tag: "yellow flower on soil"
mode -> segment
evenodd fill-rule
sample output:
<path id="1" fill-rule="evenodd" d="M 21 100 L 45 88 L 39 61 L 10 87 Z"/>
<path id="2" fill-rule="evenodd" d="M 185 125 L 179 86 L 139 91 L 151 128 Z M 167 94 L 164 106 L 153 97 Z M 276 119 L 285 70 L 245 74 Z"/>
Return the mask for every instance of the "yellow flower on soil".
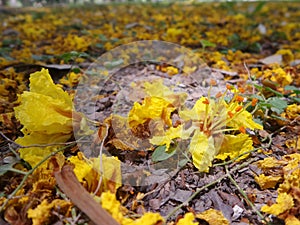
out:
<path id="1" fill-rule="evenodd" d="M 230 135 L 226 134 L 224 137 L 221 147 L 218 154 L 216 158 L 223 160 L 224 160 L 228 157 L 232 159 L 233 158 L 237 157 L 240 155 L 253 149 L 253 145 L 252 147 L 253 142 L 251 138 L 246 134 L 241 133 L 237 135 Z M 247 157 L 247 155 L 244 156 L 239 159 L 241 159 Z"/>
<path id="2" fill-rule="evenodd" d="M 116 221 L 122 225 L 137 225 L 141 224 L 146 225 L 155 225 L 159 223 L 164 221 L 163 217 L 158 213 L 146 212 L 143 216 L 138 219 L 134 220 L 126 217 L 127 209 L 122 206 L 120 202 L 116 199 L 115 195 L 109 192 L 103 192 L 101 196 L 101 204 L 104 209 L 109 212 Z"/>
<path id="3" fill-rule="evenodd" d="M 46 224 L 50 218 L 52 214 L 53 210 L 54 210 L 62 214 L 62 212 L 66 213 L 66 212 L 70 211 L 71 206 L 72 206 L 71 202 L 65 200 L 57 199 L 54 200 L 50 202 L 47 201 L 49 200 L 44 199 L 37 207 L 33 209 L 29 209 L 27 213 L 28 214 L 28 218 L 31 218 L 32 219 L 32 223 L 33 225 L 37 225 Z"/>
<path id="4" fill-rule="evenodd" d="M 167 126 L 171 127 L 172 125 L 171 114 L 175 109 L 175 107 L 168 101 L 162 98 L 152 96 L 154 97 L 147 97 L 143 100 L 142 104 L 135 102 L 133 107 L 130 111 L 128 117 L 129 126 L 134 129 L 135 128 L 139 125 L 143 124 L 150 121 L 151 119 L 156 120 L 162 120 Z"/>
<path id="5" fill-rule="evenodd" d="M 292 196 L 286 193 L 279 193 L 277 199 L 276 198 L 276 203 L 270 206 L 264 205 L 261 209 L 261 211 L 267 213 L 272 214 L 277 216 L 283 213 L 292 208 L 294 204 Z"/>
<path id="6" fill-rule="evenodd" d="M 229 225 L 229 221 L 224 217 L 223 213 L 217 210 L 213 209 L 210 209 L 196 215 L 197 218 L 204 220 L 210 225 L 217 225 L 215 224 L 222 225 Z"/>
<path id="7" fill-rule="evenodd" d="M 16 118 L 20 121 L 23 126 L 22 131 L 25 137 L 20 137 L 15 141 L 22 146 L 27 146 L 37 144 L 61 143 L 66 141 L 73 135 L 73 123 L 78 124 L 78 129 L 83 128 L 82 126 L 84 121 L 80 114 L 76 113 L 76 118 L 72 118 L 73 108 L 72 99 L 68 93 L 58 86 L 54 84 L 49 73 L 45 68 L 30 75 L 30 92 L 26 91 L 19 96 L 20 105 L 14 108 Z M 58 145 L 45 148 L 33 147 L 20 149 L 20 156 L 32 166 L 34 166 L 46 156 L 57 149 Z"/>
<path id="8" fill-rule="evenodd" d="M 182 218 L 175 224 L 178 225 L 196 225 L 200 224 L 197 222 L 193 222 L 195 221 L 195 217 L 193 213 L 186 213 L 183 218 Z"/>
<path id="9" fill-rule="evenodd" d="M 80 183 L 86 181 L 89 189 L 97 185 L 98 183 L 100 172 L 100 158 L 94 158 L 86 159 L 80 151 L 77 156 L 73 156 L 68 159 L 74 166 L 74 172 Z M 104 153 L 101 157 L 102 163 L 103 174 L 101 174 L 102 178 L 102 190 L 106 191 L 110 190 L 114 194 L 121 185 L 121 164 L 117 157 L 107 157 Z"/>

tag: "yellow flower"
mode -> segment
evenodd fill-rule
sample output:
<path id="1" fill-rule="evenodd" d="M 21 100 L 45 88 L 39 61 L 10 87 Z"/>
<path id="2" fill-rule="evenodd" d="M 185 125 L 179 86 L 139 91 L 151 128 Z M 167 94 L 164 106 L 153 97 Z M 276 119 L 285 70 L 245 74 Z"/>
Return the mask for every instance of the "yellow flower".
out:
<path id="1" fill-rule="evenodd" d="M 91 187 L 98 182 L 99 178 L 100 170 L 100 158 L 94 158 L 86 159 L 82 153 L 78 153 L 77 156 L 73 156 L 68 159 L 74 166 L 74 172 L 78 180 L 82 182 L 86 181 L 89 187 Z M 107 157 L 104 153 L 101 157 L 102 163 L 103 174 L 101 174 L 102 178 L 102 182 L 103 190 L 105 191 L 109 190 L 113 193 L 115 193 L 117 189 L 121 186 L 121 166 L 120 162 L 117 157 Z"/>
<path id="2" fill-rule="evenodd" d="M 154 97 L 145 97 L 144 102 L 143 100 L 142 104 L 135 102 L 133 107 L 130 111 L 128 117 L 129 126 L 134 129 L 135 128 L 139 125 L 144 123 L 152 119 L 157 120 L 162 120 L 167 126 L 171 127 L 172 125 L 171 114 L 175 109 L 175 107 L 168 101 L 162 98 L 152 96 Z"/>
<path id="3" fill-rule="evenodd" d="M 279 193 L 277 199 L 276 198 L 276 203 L 270 206 L 264 205 L 261 209 L 261 211 L 267 213 L 272 214 L 277 216 L 283 213 L 292 208 L 294 204 L 292 196 L 286 193 Z"/>
<path id="4" fill-rule="evenodd" d="M 222 225 L 229 225 L 229 222 L 220 211 L 214 209 L 210 209 L 196 215 L 197 218 L 207 221 L 209 225 L 217 225 L 215 224 Z"/>
<path id="5" fill-rule="evenodd" d="M 270 79 L 272 81 L 277 83 L 281 85 L 281 87 L 284 87 L 292 83 L 293 81 L 293 80 L 290 74 L 285 72 L 282 68 L 278 67 L 280 68 L 276 68 L 272 70 L 272 75 Z"/>
<path id="6" fill-rule="evenodd" d="M 20 105 L 14 108 L 16 118 L 20 121 L 23 126 L 22 131 L 25 137 L 20 137 L 16 139 L 17 143 L 23 146 L 27 146 L 37 144 L 62 143 L 67 141 L 73 135 L 73 123 L 77 124 L 79 130 L 82 126 L 84 121 L 81 115 L 75 112 L 74 114 L 76 118 L 72 119 L 73 107 L 71 98 L 68 93 L 64 91 L 58 86 L 54 84 L 48 72 L 49 71 L 43 68 L 40 72 L 36 72 L 30 75 L 30 92 L 25 91 L 25 92 L 19 96 Z M 58 146 L 50 146 L 52 147 L 42 148 L 36 147 L 24 148 L 19 150 L 21 158 L 28 162 L 32 166 L 34 166 L 46 156 L 57 149 Z"/>
<path id="7" fill-rule="evenodd" d="M 224 160 L 228 157 L 232 159 L 240 155 L 253 149 L 252 143 L 253 144 L 251 137 L 250 137 L 246 134 L 241 133 L 237 135 L 231 135 L 227 134 L 225 135 L 218 154 L 216 158 L 223 160 Z M 248 156 L 246 155 L 239 158 L 242 159 Z"/>
<path id="8" fill-rule="evenodd" d="M 183 218 L 182 218 L 175 224 L 178 225 L 196 225 L 200 224 L 197 222 L 193 222 L 195 221 L 195 217 L 193 213 L 186 213 Z"/>
<path id="9" fill-rule="evenodd" d="M 56 199 L 52 201 L 49 204 L 48 200 L 44 199 L 35 209 L 29 209 L 27 213 L 28 214 L 28 218 L 32 219 L 32 224 L 35 225 L 46 224 L 46 222 L 50 219 L 51 215 L 51 212 L 56 209 L 57 212 L 58 210 L 60 214 L 63 212 L 67 212 L 70 208 L 72 206 L 71 202 L 65 201 L 67 200 Z"/>
<path id="10" fill-rule="evenodd" d="M 290 62 L 294 60 L 294 56 L 291 50 L 289 49 L 281 49 L 277 51 L 276 54 L 281 55 L 282 55 L 282 60 L 284 65 L 288 65 Z"/>
<path id="11" fill-rule="evenodd" d="M 122 225 L 137 225 L 141 224 L 146 225 L 155 225 L 160 222 L 164 221 L 163 217 L 160 214 L 156 213 L 148 212 L 138 219 L 134 220 L 126 217 L 127 209 L 122 206 L 120 202 L 116 199 L 115 195 L 109 192 L 103 192 L 101 196 L 101 204 L 103 208 L 109 212 L 116 221 Z"/>
<path id="12" fill-rule="evenodd" d="M 255 180 L 259 185 L 262 189 L 274 188 L 282 179 L 282 177 L 280 176 L 265 176 L 264 174 L 260 174 L 260 175 L 255 177 Z"/>
<path id="13" fill-rule="evenodd" d="M 164 99 L 170 102 L 173 106 L 178 108 L 182 106 L 184 103 L 187 97 L 187 94 L 185 93 L 175 93 L 168 87 L 163 84 L 163 79 L 157 79 L 150 83 L 151 82 L 145 82 L 143 86 L 144 86 L 144 90 L 145 92 L 148 96 L 159 97 Z"/>

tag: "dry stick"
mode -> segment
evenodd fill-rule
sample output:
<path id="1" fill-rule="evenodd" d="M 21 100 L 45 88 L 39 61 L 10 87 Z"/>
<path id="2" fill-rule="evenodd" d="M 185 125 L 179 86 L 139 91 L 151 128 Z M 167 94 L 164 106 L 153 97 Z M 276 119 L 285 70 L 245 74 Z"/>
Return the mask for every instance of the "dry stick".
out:
<path id="1" fill-rule="evenodd" d="M 99 190 L 101 186 L 104 174 L 103 167 L 103 160 L 102 155 L 103 151 L 104 143 L 108 135 L 109 130 L 109 126 L 105 123 L 106 128 L 106 132 L 104 137 L 100 145 L 99 156 L 98 154 L 99 160 L 99 168 L 100 176 L 95 192 L 94 190 L 94 195 L 96 195 L 96 194 Z"/>
<path id="2" fill-rule="evenodd" d="M 241 189 L 237 183 L 233 178 L 230 173 L 228 169 L 228 167 L 229 166 L 225 165 L 226 174 L 227 176 L 230 180 L 232 184 L 236 187 L 239 192 L 243 197 L 246 201 L 248 205 L 253 209 L 251 210 L 254 210 L 259 217 L 268 224 L 268 222 L 265 218 L 260 212 L 249 199 L 247 195 L 244 191 L 244 190 Z"/>
<path id="3" fill-rule="evenodd" d="M 228 176 L 227 172 L 226 174 L 220 177 L 214 181 L 200 188 L 197 188 L 194 194 L 192 195 L 185 201 L 181 204 L 176 207 L 167 215 L 165 219 L 166 221 L 178 210 L 189 203 L 194 197 L 196 197 L 199 193 L 207 188 L 216 184 Z M 237 170 L 239 170 L 244 167 L 248 165 L 254 161 L 256 160 L 254 159 L 244 163 L 231 170 L 231 172 L 233 172 Z"/>
<path id="4" fill-rule="evenodd" d="M 113 218 L 107 211 L 103 209 L 99 203 L 95 201 L 89 192 L 87 192 L 85 188 L 80 184 L 75 175 L 73 171 L 73 167 L 67 164 L 62 167 L 61 171 L 54 172 L 55 177 L 58 185 L 62 191 L 66 194 L 75 205 L 89 217 L 94 224 L 99 225 L 119 225 L 119 223 L 113 219 Z"/>
<path id="5" fill-rule="evenodd" d="M 72 145 L 65 146 L 61 148 L 57 149 L 59 150 L 53 152 L 47 156 L 33 167 L 32 169 L 27 172 L 18 186 L 14 191 L 10 194 L 2 205 L 0 209 L 0 213 L 4 209 L 10 199 L 20 190 L 27 179 L 35 170 L 47 160 L 51 157 L 67 148 L 75 144 L 70 144 Z"/>

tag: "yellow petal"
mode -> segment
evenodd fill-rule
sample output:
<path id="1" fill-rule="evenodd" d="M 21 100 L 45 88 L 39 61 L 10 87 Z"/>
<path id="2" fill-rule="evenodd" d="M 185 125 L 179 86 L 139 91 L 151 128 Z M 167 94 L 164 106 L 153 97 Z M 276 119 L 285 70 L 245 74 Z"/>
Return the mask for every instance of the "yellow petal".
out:
<path id="1" fill-rule="evenodd" d="M 209 223 L 209 225 L 217 225 L 215 224 L 222 225 L 227 225 L 231 224 L 229 222 L 220 211 L 214 209 L 210 209 L 196 215 L 197 218 L 202 219 Z"/>
<path id="2" fill-rule="evenodd" d="M 263 160 L 261 160 L 257 162 L 257 166 L 262 169 L 270 169 L 276 167 L 281 166 L 286 163 L 284 161 L 280 161 L 276 159 L 273 157 L 268 157 Z"/>
<path id="3" fill-rule="evenodd" d="M 168 87 L 163 84 L 163 79 L 157 79 L 150 83 L 151 82 L 145 82 L 144 85 L 145 93 L 150 96 L 158 97 L 163 98 L 170 102 L 174 106 L 179 107 L 183 105 L 187 97 L 187 94 L 185 93 L 176 93 L 174 92 Z"/>
<path id="4" fill-rule="evenodd" d="M 240 105 L 236 102 L 231 102 L 227 107 L 228 112 L 230 112 L 234 113 L 234 116 L 232 118 L 229 116 L 228 115 L 227 122 L 227 126 L 234 128 L 238 130 L 241 127 L 243 127 L 251 129 L 258 129 L 262 130 L 263 128 L 263 126 L 253 121 L 252 114 L 247 111 L 244 109 L 238 112 L 236 112 L 237 109 Z"/>
<path id="5" fill-rule="evenodd" d="M 146 97 L 143 102 L 142 104 L 135 102 L 133 107 L 130 111 L 128 116 L 128 120 L 130 127 L 134 128 L 141 124 L 143 124 L 149 120 L 154 119 L 160 119 L 165 122 L 164 123 L 170 127 L 172 126 L 171 114 L 175 109 L 171 103 L 164 99 L 159 97 Z"/>
<path id="6" fill-rule="evenodd" d="M 38 131 L 42 132 L 46 134 L 61 133 L 72 133 L 72 112 L 70 106 L 59 100 L 55 98 L 50 97 L 46 95 L 30 92 L 24 92 L 20 97 L 21 104 L 14 108 L 16 117 L 23 124 L 25 129 L 26 129 L 30 132 L 34 131 Z"/>
<path id="7" fill-rule="evenodd" d="M 54 134 L 45 134 L 37 132 L 33 132 L 29 134 L 31 135 L 25 135 L 24 137 L 20 137 L 15 140 L 16 142 L 17 143 L 23 146 L 27 146 L 37 144 L 59 143 L 60 143 L 64 142 L 68 140 L 70 136 L 70 134 L 64 134 L 60 133 Z M 32 167 L 36 165 L 42 160 L 53 152 L 57 150 L 60 146 L 50 146 L 46 147 L 35 147 L 23 148 L 19 149 L 20 157 L 31 165 Z M 48 164 L 44 163 L 43 166 L 44 166 Z"/>
<path id="8" fill-rule="evenodd" d="M 93 169 L 92 165 L 91 165 L 82 157 L 82 153 L 79 153 L 78 155 L 70 157 L 68 160 L 73 164 L 74 164 L 74 172 L 76 176 L 79 181 L 79 182 L 83 182 L 84 179 L 90 174 L 92 169 Z"/>
<path id="9" fill-rule="evenodd" d="M 109 212 L 112 216 L 118 223 L 122 224 L 123 219 L 123 215 L 121 211 L 121 203 L 116 199 L 115 194 L 114 194 L 110 192 L 103 192 L 101 195 L 101 204 L 104 209 Z"/>
<path id="10" fill-rule="evenodd" d="M 72 110 L 72 101 L 68 93 L 64 91 L 59 87 L 53 83 L 52 79 L 47 69 L 42 69 L 41 71 L 33 73 L 30 76 L 30 92 L 45 95 L 52 98 L 52 99 L 56 99 L 59 103 L 59 104 L 63 104 L 66 107 L 65 110 Z"/>
<path id="11" fill-rule="evenodd" d="M 272 214 L 277 216 L 283 213 L 292 208 L 294 204 L 292 196 L 286 193 L 279 193 L 277 199 L 276 198 L 276 203 L 270 206 L 268 206 L 266 205 L 261 208 L 261 211 L 267 213 Z"/>
<path id="12" fill-rule="evenodd" d="M 183 218 L 182 218 L 175 224 L 178 225 L 196 225 L 200 224 L 197 222 L 193 222 L 195 221 L 195 217 L 193 213 L 186 213 Z"/>
<path id="13" fill-rule="evenodd" d="M 78 153 L 78 155 L 70 157 L 69 161 L 74 164 L 74 172 L 77 178 L 80 182 L 87 181 L 88 185 L 91 186 L 100 178 L 92 171 L 97 171 L 100 175 L 100 169 L 103 169 L 102 180 L 103 190 L 105 191 L 109 190 L 114 194 L 118 188 L 122 185 L 121 168 L 121 164 L 117 157 L 107 157 L 104 153 L 101 157 L 102 163 L 102 168 L 100 168 L 100 158 L 94 158 L 86 159 L 82 153 Z"/>
<path id="14" fill-rule="evenodd" d="M 46 224 L 46 223 L 50 218 L 52 209 L 54 208 L 58 208 L 60 215 L 63 211 L 67 211 L 70 206 L 71 208 L 71 203 L 64 200 L 58 199 L 53 200 L 52 202 L 48 203 L 48 200 L 44 199 L 35 209 L 29 209 L 27 213 L 28 217 L 28 218 L 32 219 L 32 224 L 35 225 L 41 225 Z"/>
<path id="15" fill-rule="evenodd" d="M 201 98 L 197 100 L 195 104 L 191 110 L 183 110 L 179 112 L 180 116 L 182 119 L 187 121 L 190 120 L 200 120 L 202 121 L 205 117 L 206 109 L 208 105 L 208 112 L 209 110 L 210 112 L 212 107 L 211 104 L 206 104 L 202 103 L 207 99 L 205 97 L 201 97 Z M 213 102 L 212 100 L 211 102 Z"/>
<path id="16" fill-rule="evenodd" d="M 242 134 L 234 135 L 225 135 L 220 149 L 218 155 L 215 157 L 222 160 L 224 160 L 228 157 L 231 159 L 236 157 L 244 153 L 253 149 L 253 145 L 252 147 L 253 142 L 251 138 L 246 134 L 240 133 Z M 241 159 L 247 157 L 247 155 L 244 156 L 239 159 Z"/>
<path id="17" fill-rule="evenodd" d="M 195 132 L 191 140 L 189 150 L 191 152 L 193 160 L 193 163 L 198 170 L 201 171 L 208 172 L 209 168 L 212 164 L 212 160 L 213 160 L 216 154 L 216 149 L 214 145 L 214 141 L 212 137 L 208 137 L 204 134 L 198 130 L 195 130 Z"/>
<path id="18" fill-rule="evenodd" d="M 260 175 L 255 177 L 255 180 L 259 185 L 262 189 L 274 188 L 282 179 L 282 177 L 280 176 L 266 176 L 263 174 Z"/>
<path id="19" fill-rule="evenodd" d="M 118 158 L 113 156 L 109 157 L 103 154 L 102 156 L 103 172 L 102 179 L 103 177 L 102 183 L 103 181 L 104 191 L 109 190 L 114 193 L 115 193 L 118 188 L 122 185 L 121 163 Z M 94 159 L 89 159 L 92 161 L 94 170 L 99 171 L 100 167 L 100 158 L 92 158 Z"/>

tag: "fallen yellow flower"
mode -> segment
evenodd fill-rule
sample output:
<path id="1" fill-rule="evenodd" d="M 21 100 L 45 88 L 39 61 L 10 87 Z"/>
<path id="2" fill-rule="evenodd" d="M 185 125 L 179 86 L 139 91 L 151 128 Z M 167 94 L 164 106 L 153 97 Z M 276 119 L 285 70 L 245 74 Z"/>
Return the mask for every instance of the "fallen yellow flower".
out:
<path id="1" fill-rule="evenodd" d="M 103 192 L 101 196 L 101 204 L 103 208 L 109 212 L 116 221 L 122 225 L 141 225 L 139 224 L 146 225 L 155 225 L 160 222 L 164 221 L 163 217 L 158 213 L 146 212 L 143 216 L 138 219 L 133 220 L 133 219 L 126 217 L 126 215 L 127 209 L 122 206 L 120 202 L 116 199 L 115 195 L 109 192 Z"/>
<path id="2" fill-rule="evenodd" d="M 261 211 L 267 213 L 272 214 L 277 216 L 283 213 L 292 208 L 294 204 L 292 196 L 286 193 L 279 193 L 277 199 L 276 198 L 276 203 L 270 206 L 264 205 L 261 209 Z"/>
<path id="3" fill-rule="evenodd" d="M 52 144 L 65 142 L 73 135 L 73 126 L 75 123 L 78 130 L 82 128 L 83 123 L 83 117 L 78 113 L 74 113 L 76 118 L 72 119 L 73 107 L 72 100 L 68 93 L 58 86 L 54 84 L 49 73 L 45 68 L 30 75 L 30 92 L 26 91 L 19 96 L 20 105 L 14 108 L 16 118 L 20 121 L 23 126 L 22 131 L 25 137 L 18 137 L 15 142 L 23 146 L 28 146 L 38 144 Z M 57 149 L 58 145 L 54 146 L 50 146 L 45 148 L 35 147 L 23 148 L 19 150 L 21 158 L 28 162 L 32 166 L 34 166 L 42 160 L 46 156 Z"/>

